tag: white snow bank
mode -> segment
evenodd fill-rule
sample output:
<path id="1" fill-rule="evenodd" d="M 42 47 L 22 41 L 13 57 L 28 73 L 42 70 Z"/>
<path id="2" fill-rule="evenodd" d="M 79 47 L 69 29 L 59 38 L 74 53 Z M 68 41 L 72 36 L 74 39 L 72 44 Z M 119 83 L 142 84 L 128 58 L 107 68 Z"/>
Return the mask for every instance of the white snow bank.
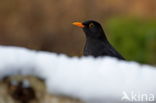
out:
<path id="1" fill-rule="evenodd" d="M 48 92 L 63 95 L 79 98 L 85 102 L 94 103 L 126 103 L 126 101 L 134 102 L 138 103 L 140 101 L 143 103 L 142 101 L 156 103 L 156 98 L 153 96 L 156 96 L 156 68 L 146 65 L 141 65 L 135 62 L 120 61 L 114 58 L 107 57 L 103 58 L 99 58 L 95 59 L 91 57 L 86 57 L 78 58 L 76 57 L 70 58 L 64 55 L 57 55 L 53 53 L 34 51 L 23 48 L 15 47 L 8 47 L 0 46 L 0 79 L 7 75 L 21 74 L 24 75 L 32 75 L 40 77 L 45 79 L 46 84 Z"/>

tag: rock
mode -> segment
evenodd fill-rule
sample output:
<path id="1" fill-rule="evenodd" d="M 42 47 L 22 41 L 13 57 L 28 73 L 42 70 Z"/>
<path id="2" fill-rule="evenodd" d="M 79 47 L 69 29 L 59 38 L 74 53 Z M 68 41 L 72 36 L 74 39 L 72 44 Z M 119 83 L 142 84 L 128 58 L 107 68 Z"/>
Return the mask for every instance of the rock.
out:
<path id="1" fill-rule="evenodd" d="M 65 96 L 57 95 L 53 94 L 49 94 L 46 90 L 46 87 L 43 80 L 39 78 L 31 76 L 26 76 L 16 75 L 14 76 L 6 77 L 2 80 L 0 82 L 0 92 L 1 90 L 0 97 L 0 103 L 83 103 L 83 102 L 75 98 L 73 98 Z"/>

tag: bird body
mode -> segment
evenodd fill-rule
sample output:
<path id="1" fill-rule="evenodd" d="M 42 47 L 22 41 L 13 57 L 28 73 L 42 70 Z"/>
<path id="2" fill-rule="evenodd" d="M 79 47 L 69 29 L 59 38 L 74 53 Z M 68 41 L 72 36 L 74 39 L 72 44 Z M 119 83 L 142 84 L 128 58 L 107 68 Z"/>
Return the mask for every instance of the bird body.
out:
<path id="1" fill-rule="evenodd" d="M 85 57 L 86 56 L 90 56 L 89 55 L 96 57 L 103 56 L 109 56 L 116 57 L 120 59 L 124 59 L 112 46 L 110 43 L 105 41 L 106 42 L 94 40 L 86 40 L 86 41 L 83 53 Z"/>
<path id="2" fill-rule="evenodd" d="M 104 31 L 103 31 L 102 27 L 98 22 L 94 21 L 86 21 L 82 23 L 78 22 L 73 23 L 73 24 L 82 28 L 83 28 L 84 33 L 85 31 L 86 38 L 86 42 L 84 47 L 84 51 L 83 52 L 84 56 L 92 56 L 96 57 L 103 56 L 108 56 L 115 57 L 119 59 L 124 60 L 124 59 L 113 47 L 109 42 L 107 39 L 107 38 Z"/>

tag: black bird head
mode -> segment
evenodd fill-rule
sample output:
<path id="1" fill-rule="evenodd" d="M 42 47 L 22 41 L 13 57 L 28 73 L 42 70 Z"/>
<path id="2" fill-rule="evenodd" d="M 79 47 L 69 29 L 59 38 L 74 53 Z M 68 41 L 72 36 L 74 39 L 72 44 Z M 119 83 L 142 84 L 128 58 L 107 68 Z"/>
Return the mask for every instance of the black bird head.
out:
<path id="1" fill-rule="evenodd" d="M 80 22 L 75 22 L 72 24 L 82 28 L 85 33 L 86 37 L 86 42 L 84 48 L 84 53 L 83 51 L 84 56 L 86 56 L 90 55 L 95 57 L 104 56 L 109 56 L 116 57 L 120 59 L 124 60 L 124 59 L 112 46 L 107 39 L 104 31 L 103 30 L 102 26 L 97 22 L 92 20 L 88 20 L 90 21 L 86 21 L 82 23 Z"/>
<path id="2" fill-rule="evenodd" d="M 89 38 L 103 40 L 107 40 L 104 32 L 101 25 L 97 22 L 92 20 L 88 20 L 90 21 L 86 21 L 82 23 L 80 22 L 75 22 L 72 24 L 82 28 L 85 33 L 86 37 Z"/>

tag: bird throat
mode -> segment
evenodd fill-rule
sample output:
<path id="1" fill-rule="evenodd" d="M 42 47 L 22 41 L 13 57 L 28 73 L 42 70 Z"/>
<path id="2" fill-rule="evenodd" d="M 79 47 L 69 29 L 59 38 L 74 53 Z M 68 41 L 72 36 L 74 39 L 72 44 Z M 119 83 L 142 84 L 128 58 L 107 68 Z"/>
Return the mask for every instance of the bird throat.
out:
<path id="1" fill-rule="evenodd" d="M 108 39 L 102 39 L 100 40 L 96 38 L 87 38 L 86 41 L 84 48 L 84 52 L 83 50 L 85 56 L 92 55 L 92 56 L 96 56 L 98 54 L 96 54 L 98 50 L 99 52 L 101 50 L 101 48 L 105 48 L 106 45 L 110 43 L 106 40 Z"/>

